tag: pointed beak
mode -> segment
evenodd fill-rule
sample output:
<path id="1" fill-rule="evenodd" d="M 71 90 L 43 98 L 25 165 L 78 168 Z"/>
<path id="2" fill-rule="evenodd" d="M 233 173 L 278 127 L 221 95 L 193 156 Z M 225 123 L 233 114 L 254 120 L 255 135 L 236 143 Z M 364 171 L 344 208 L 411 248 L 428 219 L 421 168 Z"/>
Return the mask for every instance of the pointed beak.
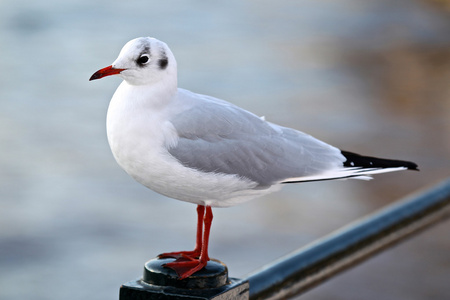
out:
<path id="1" fill-rule="evenodd" d="M 107 76 L 114 75 L 118 74 L 127 69 L 122 69 L 114 68 L 113 66 L 109 66 L 99 70 L 92 75 L 89 80 L 90 81 L 98 79 L 100 79 Z"/>

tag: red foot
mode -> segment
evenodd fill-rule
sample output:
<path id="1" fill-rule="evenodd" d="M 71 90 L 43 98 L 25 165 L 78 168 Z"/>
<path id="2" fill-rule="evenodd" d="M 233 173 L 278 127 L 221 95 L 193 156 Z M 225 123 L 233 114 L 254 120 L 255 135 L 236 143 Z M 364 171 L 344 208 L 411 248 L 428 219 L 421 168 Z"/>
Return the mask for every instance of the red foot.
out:
<path id="1" fill-rule="evenodd" d="M 207 261 L 202 260 L 198 259 L 189 259 L 189 260 L 183 257 L 180 259 L 178 259 L 173 262 L 165 264 L 164 267 L 167 267 L 175 271 L 179 277 L 180 280 L 184 279 L 190 276 L 196 272 L 201 270 L 201 269 L 207 265 Z"/>
<path id="2" fill-rule="evenodd" d="M 178 260 L 179 259 L 183 258 L 188 260 L 192 260 L 197 259 L 200 255 L 200 251 L 194 250 L 192 251 L 187 251 L 171 252 L 159 254 L 158 257 L 163 259 L 166 258 L 174 258 Z"/>
<path id="3" fill-rule="evenodd" d="M 195 249 L 192 251 L 185 251 L 164 253 L 159 255 L 159 258 L 175 258 L 175 261 L 166 264 L 163 266 L 173 269 L 178 275 L 180 280 L 186 278 L 205 267 L 209 259 L 208 252 L 208 248 L 210 229 L 213 217 L 211 207 L 206 207 L 199 204 L 197 208 L 198 217 L 197 236 Z M 205 226 L 203 231 L 203 225 Z"/>

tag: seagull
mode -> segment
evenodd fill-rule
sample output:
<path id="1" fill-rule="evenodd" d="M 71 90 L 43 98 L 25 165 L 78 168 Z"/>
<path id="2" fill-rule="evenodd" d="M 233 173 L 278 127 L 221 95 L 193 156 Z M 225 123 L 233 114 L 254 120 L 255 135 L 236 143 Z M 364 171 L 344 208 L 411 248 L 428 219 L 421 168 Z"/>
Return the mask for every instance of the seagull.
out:
<path id="1" fill-rule="evenodd" d="M 164 265 L 177 273 L 179 279 L 185 279 L 205 267 L 209 260 L 208 249 L 210 230 L 213 217 L 212 207 L 228 207 L 279 190 L 283 184 L 338 179 L 370 179 L 373 174 L 404 170 L 419 170 L 413 162 L 372 157 L 341 150 L 300 131 L 275 124 L 224 100 L 196 93 L 177 87 L 177 61 L 166 43 L 152 37 L 140 37 L 127 42 L 112 65 L 97 71 L 91 76 L 90 81 L 117 74 L 123 80 L 111 99 L 107 114 L 107 138 L 115 160 L 132 178 L 150 189 L 168 197 L 197 204 L 197 226 L 196 245 L 194 250 L 163 253 L 158 258 L 173 258 L 174 260 Z"/>

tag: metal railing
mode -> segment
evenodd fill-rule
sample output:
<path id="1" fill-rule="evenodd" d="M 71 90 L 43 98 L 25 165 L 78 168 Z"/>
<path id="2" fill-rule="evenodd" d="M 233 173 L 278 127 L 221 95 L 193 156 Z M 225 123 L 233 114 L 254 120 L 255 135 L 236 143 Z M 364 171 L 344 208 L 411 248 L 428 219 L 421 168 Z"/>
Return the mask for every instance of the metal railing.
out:
<path id="1" fill-rule="evenodd" d="M 450 217 L 450 178 L 442 183 L 424 192 L 420 192 L 386 207 L 331 234 L 286 256 L 279 259 L 250 274 L 243 280 L 248 280 L 250 285 L 249 296 L 251 300 L 262 299 L 285 299 L 302 293 L 348 268 L 357 264 L 379 252 L 432 225 Z"/>

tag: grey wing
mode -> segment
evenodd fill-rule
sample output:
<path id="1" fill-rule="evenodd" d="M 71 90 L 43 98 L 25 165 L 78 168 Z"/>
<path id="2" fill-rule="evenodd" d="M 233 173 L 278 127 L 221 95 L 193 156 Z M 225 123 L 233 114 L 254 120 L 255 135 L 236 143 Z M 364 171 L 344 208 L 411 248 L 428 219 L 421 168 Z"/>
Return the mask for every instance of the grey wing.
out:
<path id="1" fill-rule="evenodd" d="M 341 167 L 345 158 L 341 155 L 339 150 L 308 135 L 295 130 L 269 123 L 254 115 L 238 107 L 218 102 L 207 102 L 196 105 L 174 117 L 171 121 L 179 135 L 178 143 L 168 151 L 185 166 L 205 172 L 211 172 L 231 174 L 247 178 L 258 183 L 260 187 L 269 186 L 289 178 L 315 175 Z"/>

